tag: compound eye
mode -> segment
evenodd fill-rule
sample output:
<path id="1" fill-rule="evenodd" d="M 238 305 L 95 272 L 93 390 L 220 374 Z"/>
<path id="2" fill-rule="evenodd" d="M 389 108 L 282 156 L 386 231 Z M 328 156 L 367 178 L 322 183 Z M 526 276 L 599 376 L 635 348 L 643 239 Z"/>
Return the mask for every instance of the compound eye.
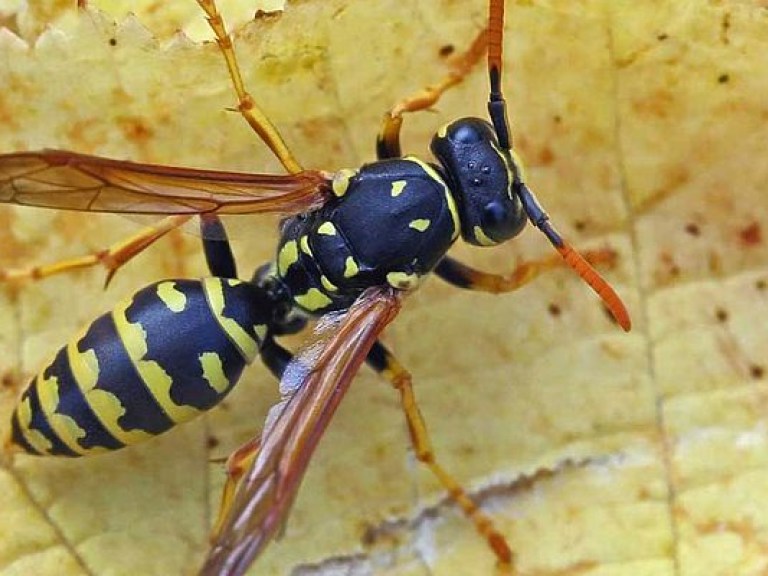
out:
<path id="1" fill-rule="evenodd" d="M 496 242 L 501 242 L 517 235 L 525 224 L 525 215 L 519 210 L 511 202 L 503 200 L 494 200 L 485 205 L 481 218 L 482 230 L 488 237 Z"/>
<path id="2" fill-rule="evenodd" d="M 464 144 L 473 144 L 485 139 L 485 135 L 480 132 L 475 125 L 468 122 L 464 122 L 460 123 L 456 123 L 452 128 L 453 128 L 450 132 L 450 139 L 454 142 Z"/>

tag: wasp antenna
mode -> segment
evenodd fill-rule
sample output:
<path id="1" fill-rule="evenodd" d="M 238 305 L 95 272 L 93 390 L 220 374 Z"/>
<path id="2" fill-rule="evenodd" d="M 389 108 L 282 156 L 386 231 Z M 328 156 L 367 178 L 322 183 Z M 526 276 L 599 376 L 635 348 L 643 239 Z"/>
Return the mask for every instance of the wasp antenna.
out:
<path id="1" fill-rule="evenodd" d="M 562 238 L 549 221 L 549 217 L 540 205 L 532 191 L 523 183 L 519 182 L 516 187 L 516 191 L 522 202 L 524 208 L 532 223 L 544 234 L 570 267 L 597 293 L 619 325 L 626 331 L 631 330 L 631 319 L 626 307 L 620 297 L 602 276 L 572 247 Z"/>
<path id="2" fill-rule="evenodd" d="M 504 149 L 510 149 L 512 144 L 505 100 L 501 89 L 503 43 L 504 25 L 504 0 L 490 0 L 489 7 L 488 30 L 488 69 L 490 88 L 488 107 L 489 114 L 500 145 Z"/>
<path id="3" fill-rule="evenodd" d="M 631 329 L 631 318 L 622 300 L 608 283 L 583 257 L 562 238 L 549 221 L 549 217 L 538 202 L 533 193 L 521 180 L 517 180 L 514 185 L 518 196 L 528 217 L 534 225 L 542 231 L 571 268 L 596 292 L 617 322 L 626 332 Z M 502 65 L 504 22 L 504 0 L 489 0 L 488 33 L 488 69 L 490 88 L 488 107 L 489 114 L 501 148 L 511 153 L 512 141 L 505 100 L 502 91 Z"/>
<path id="4" fill-rule="evenodd" d="M 611 314 L 622 329 L 628 332 L 631 328 L 631 318 L 622 300 L 606 280 L 587 262 L 585 258 L 566 242 L 564 240 L 562 245 L 555 247 L 566 262 L 594 291 L 601 299 Z"/>

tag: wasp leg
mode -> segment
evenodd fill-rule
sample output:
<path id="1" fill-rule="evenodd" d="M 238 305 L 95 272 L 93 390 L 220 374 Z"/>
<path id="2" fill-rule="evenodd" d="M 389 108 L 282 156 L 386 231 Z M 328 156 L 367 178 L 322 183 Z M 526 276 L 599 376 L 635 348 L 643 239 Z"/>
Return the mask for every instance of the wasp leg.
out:
<path id="1" fill-rule="evenodd" d="M 236 489 L 245 471 L 249 469 L 252 462 L 258 455 L 261 443 L 259 435 L 237 448 L 227 459 L 226 464 L 227 477 L 222 494 L 218 516 L 211 533 L 211 538 L 214 539 L 219 534 L 223 520 L 226 516 L 231 506 Z M 273 337 L 268 336 L 264 341 L 260 350 L 260 358 L 265 365 L 277 379 L 281 380 L 286 368 L 293 358 L 293 354 L 278 344 Z"/>
<path id="2" fill-rule="evenodd" d="M 444 92 L 462 82 L 476 64 L 480 61 L 487 50 L 488 41 L 487 30 L 483 29 L 473 41 L 469 49 L 464 53 L 453 58 L 451 64 L 451 71 L 437 84 L 430 85 L 403 99 L 384 115 L 382 126 L 377 137 L 376 149 L 378 159 L 394 158 L 401 157 L 400 134 L 404 113 L 414 112 L 427 109 L 435 105 Z"/>
<path id="3" fill-rule="evenodd" d="M 411 442 L 418 460 L 424 463 L 448 492 L 450 497 L 459 505 L 464 513 L 473 523 L 478 531 L 486 540 L 498 560 L 499 566 L 505 570 L 511 570 L 513 563 L 513 554 L 505 538 L 494 525 L 492 520 L 482 512 L 460 484 L 438 463 L 431 444 L 426 424 L 417 404 L 412 385 L 412 376 L 381 343 L 376 341 L 367 358 L 368 364 L 390 382 L 400 395 L 401 405 L 407 421 Z"/>
<path id="4" fill-rule="evenodd" d="M 291 173 L 297 173 L 302 171 L 302 167 L 292 153 L 276 128 L 246 89 L 242 77 L 231 37 L 218 10 L 214 0 L 196 0 L 207 16 L 208 22 L 216 37 L 216 41 L 225 60 L 238 101 L 237 110 L 281 162 L 287 171 Z"/>
<path id="5" fill-rule="evenodd" d="M 504 275 L 498 275 L 477 270 L 448 256 L 444 257 L 433 270 L 440 278 L 457 287 L 497 294 L 514 291 L 533 280 L 546 271 L 562 267 L 566 265 L 558 253 L 548 257 L 523 263 L 517 266 L 511 273 Z M 583 252 L 583 256 L 591 265 L 613 265 L 616 261 L 617 255 L 615 251 L 606 248 Z"/>
<path id="6" fill-rule="evenodd" d="M 260 436 L 256 436 L 238 448 L 228 456 L 225 466 L 226 470 L 227 478 L 223 489 L 217 518 L 212 528 L 210 537 L 212 541 L 219 535 L 224 520 L 230 508 L 239 482 L 246 470 L 248 470 L 253 461 L 258 455 L 261 444 L 261 440 Z"/>
<path id="7" fill-rule="evenodd" d="M 177 228 L 190 219 L 192 215 L 175 215 L 164 218 L 154 225 L 145 228 L 129 238 L 114 244 L 106 248 L 81 257 L 64 260 L 50 264 L 23 268 L 12 268 L 0 270 L 0 282 L 19 282 L 29 280 L 41 280 L 54 275 L 84 268 L 101 265 L 107 269 L 107 275 L 105 281 L 105 286 L 109 284 L 114 275 L 122 266 L 169 232 Z"/>
<path id="8" fill-rule="evenodd" d="M 200 229 L 203 240 L 203 248 L 208 268 L 213 276 L 232 279 L 237 278 L 237 271 L 236 264 L 224 226 L 217 214 L 201 214 L 200 219 Z"/>

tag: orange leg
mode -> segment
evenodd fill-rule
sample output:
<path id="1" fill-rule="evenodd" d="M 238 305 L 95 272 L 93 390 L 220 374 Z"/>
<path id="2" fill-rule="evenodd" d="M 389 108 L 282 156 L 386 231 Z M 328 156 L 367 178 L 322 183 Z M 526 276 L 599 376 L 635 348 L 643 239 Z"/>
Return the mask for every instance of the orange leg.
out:
<path id="1" fill-rule="evenodd" d="M 559 254 L 552 254 L 551 256 L 536 260 L 525 262 L 517 266 L 511 273 L 504 275 L 499 275 L 477 270 L 466 265 L 450 257 L 445 257 L 435 269 L 435 273 L 446 281 L 458 287 L 497 294 L 517 290 L 547 271 L 558 268 L 562 268 L 566 264 Z M 611 266 L 615 264 L 617 255 L 613 250 L 606 248 L 595 250 L 587 251 L 582 255 L 592 266 Z"/>
<path id="2" fill-rule="evenodd" d="M 402 366 L 392 354 L 377 342 L 369 358 L 369 364 L 391 383 L 400 394 L 401 406 L 405 415 L 412 445 L 417 459 L 426 465 L 433 474 L 487 542 L 497 559 L 499 568 L 506 574 L 513 572 L 514 556 L 505 538 L 486 514 L 482 512 L 463 487 L 438 462 L 431 444 L 426 424 L 417 404 L 413 390 L 411 374 Z"/>
<path id="3" fill-rule="evenodd" d="M 377 139 L 377 154 L 380 159 L 398 157 L 402 156 L 400 144 L 400 132 L 404 113 L 424 110 L 434 106 L 442 95 L 449 89 L 462 82 L 472 69 L 482 58 L 486 52 L 488 43 L 487 30 L 483 29 L 476 37 L 467 51 L 454 58 L 450 72 L 437 84 L 430 85 L 403 99 L 385 114 L 382 126 Z"/>
<path id="4" fill-rule="evenodd" d="M 238 99 L 238 105 L 237 110 L 281 162 L 287 171 L 291 173 L 297 173 L 302 171 L 302 167 L 289 149 L 276 128 L 257 104 L 245 87 L 235 53 L 231 36 L 227 31 L 223 20 L 217 8 L 214 0 L 196 0 L 207 16 L 208 22 L 216 37 L 217 43 L 225 59 L 231 80 Z"/>
<path id="5" fill-rule="evenodd" d="M 94 252 L 85 256 L 56 262 L 52 264 L 20 268 L 0 269 L 0 282 L 20 282 L 32 280 L 37 281 L 55 275 L 98 265 L 104 266 L 107 271 L 105 286 L 109 284 L 115 273 L 127 262 L 136 256 L 166 234 L 182 225 L 193 216 L 187 215 L 176 215 L 164 218 L 155 225 L 147 227 L 128 239 L 114 244 L 108 248 Z"/>
<path id="6" fill-rule="evenodd" d="M 213 526 L 210 537 L 214 541 L 218 536 L 231 507 L 236 490 L 243 475 L 250 467 L 253 462 L 258 455 L 261 445 L 261 435 L 255 437 L 239 447 L 227 457 L 226 466 L 227 479 L 223 490 L 217 519 Z"/>

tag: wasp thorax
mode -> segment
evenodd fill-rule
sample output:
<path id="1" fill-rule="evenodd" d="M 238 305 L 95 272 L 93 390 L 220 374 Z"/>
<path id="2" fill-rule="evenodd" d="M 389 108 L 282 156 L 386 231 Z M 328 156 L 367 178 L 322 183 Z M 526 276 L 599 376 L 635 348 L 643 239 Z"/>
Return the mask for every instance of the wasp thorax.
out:
<path id="1" fill-rule="evenodd" d="M 486 121 L 476 118 L 463 118 L 443 127 L 433 139 L 431 145 L 432 152 L 444 167 L 452 191 L 456 199 L 462 225 L 462 237 L 469 243 L 486 246 L 498 244 L 517 235 L 526 224 L 526 217 L 519 199 L 512 189 L 516 171 L 509 153 L 500 149 L 492 126 Z"/>

